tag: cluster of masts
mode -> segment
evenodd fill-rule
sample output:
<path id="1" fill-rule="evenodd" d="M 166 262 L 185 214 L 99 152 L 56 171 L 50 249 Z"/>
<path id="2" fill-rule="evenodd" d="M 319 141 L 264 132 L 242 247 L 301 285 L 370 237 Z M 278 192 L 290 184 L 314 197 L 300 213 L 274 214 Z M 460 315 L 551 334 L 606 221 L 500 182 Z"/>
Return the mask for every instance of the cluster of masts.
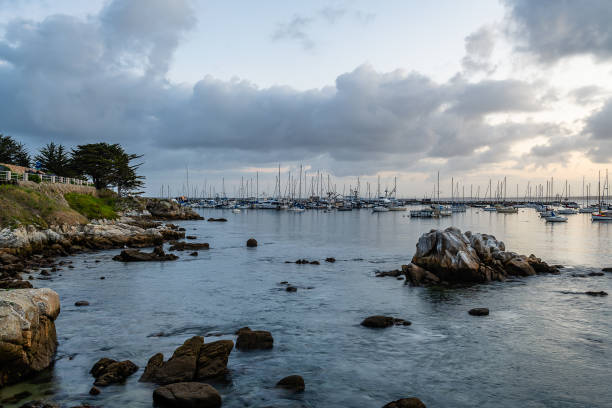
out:
<path id="1" fill-rule="evenodd" d="M 250 202 L 273 200 L 286 203 L 305 203 L 315 201 L 337 202 L 348 201 L 355 203 L 362 202 L 378 204 L 382 201 L 396 201 L 397 193 L 397 177 L 394 178 L 392 188 L 386 187 L 382 190 L 379 175 L 375 192 L 368 181 L 363 185 L 358 176 L 354 185 L 343 184 L 341 192 L 330 174 L 319 171 L 306 172 L 301 164 L 299 170 L 293 173 L 289 170 L 283 178 L 279 165 L 272 190 L 269 183 L 260 191 L 259 171 L 251 178 L 242 177 L 238 186 L 234 185 L 230 195 L 226 190 L 225 178 L 222 177 L 220 190 L 205 180 L 202 185 L 189 184 L 189 170 L 186 170 L 186 180 L 181 189 L 174 189 L 169 185 L 163 185 L 160 190 L 160 197 L 169 198 L 180 198 L 184 201 L 199 200 L 214 200 L 218 201 L 231 200 Z M 466 195 L 466 186 L 451 178 L 450 196 L 441 196 L 440 176 L 439 171 L 431 195 L 424 195 L 422 200 L 403 198 L 403 202 L 474 203 L 533 202 L 549 203 L 576 200 L 589 201 L 610 202 L 610 189 L 607 169 L 602 184 L 601 171 L 598 177 L 597 193 L 593 194 L 592 185 L 582 178 L 582 195 L 573 195 L 570 183 L 566 180 L 557 190 L 553 176 L 542 183 L 534 184 L 529 181 L 522 192 L 517 182 L 514 196 L 508 196 L 509 187 L 507 177 L 494 181 L 489 178 L 489 183 L 483 187 L 477 185 L 469 184 L 469 195 Z"/>

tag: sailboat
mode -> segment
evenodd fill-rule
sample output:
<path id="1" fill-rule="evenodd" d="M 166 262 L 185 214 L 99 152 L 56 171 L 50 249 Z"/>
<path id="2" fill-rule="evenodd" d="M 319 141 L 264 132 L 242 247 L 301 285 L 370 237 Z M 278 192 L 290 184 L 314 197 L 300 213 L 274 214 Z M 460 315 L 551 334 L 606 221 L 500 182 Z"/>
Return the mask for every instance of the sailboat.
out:
<path id="1" fill-rule="evenodd" d="M 612 221 L 612 210 L 602 210 L 602 205 L 601 182 L 601 175 L 599 172 L 598 191 L 598 203 L 599 201 L 598 211 L 592 214 L 592 221 Z M 606 177 L 606 187 L 608 182 Z M 604 189 L 605 191 L 605 186 Z"/>
<path id="2" fill-rule="evenodd" d="M 556 215 L 553 211 L 550 216 L 544 217 L 547 223 L 548 222 L 567 222 L 568 218 L 562 216 Z"/>

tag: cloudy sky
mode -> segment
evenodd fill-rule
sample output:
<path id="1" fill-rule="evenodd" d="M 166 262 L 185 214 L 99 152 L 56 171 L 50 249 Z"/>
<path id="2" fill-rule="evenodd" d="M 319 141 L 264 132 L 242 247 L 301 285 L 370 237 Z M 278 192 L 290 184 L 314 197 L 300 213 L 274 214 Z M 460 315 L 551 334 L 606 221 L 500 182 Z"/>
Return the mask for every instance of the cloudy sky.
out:
<path id="1" fill-rule="evenodd" d="M 360 180 L 364 192 L 368 181 L 375 191 L 377 176 L 389 187 L 397 176 L 399 195 L 421 197 L 432 192 L 437 170 L 442 173 L 441 195 L 450 195 L 451 176 L 469 191 L 507 177 L 512 192 L 554 177 L 557 192 L 568 179 L 575 193 L 581 192 L 583 175 L 591 184 L 612 162 L 612 3 L 608 0 L 519 0 L 364 1 L 318 0 L 309 1 L 71 0 L 0 0 L 0 131 L 25 142 L 33 153 L 50 140 L 70 146 L 97 141 L 120 142 L 129 152 L 142 153 L 148 194 L 159 194 L 161 185 L 172 185 L 172 193 L 180 193 L 189 167 L 190 185 L 220 191 L 222 178 L 230 195 L 243 177 L 248 181 L 260 173 L 260 190 L 272 193 L 276 166 L 296 172 L 301 163 L 310 175 L 319 171 L 330 175 L 339 192 Z"/>

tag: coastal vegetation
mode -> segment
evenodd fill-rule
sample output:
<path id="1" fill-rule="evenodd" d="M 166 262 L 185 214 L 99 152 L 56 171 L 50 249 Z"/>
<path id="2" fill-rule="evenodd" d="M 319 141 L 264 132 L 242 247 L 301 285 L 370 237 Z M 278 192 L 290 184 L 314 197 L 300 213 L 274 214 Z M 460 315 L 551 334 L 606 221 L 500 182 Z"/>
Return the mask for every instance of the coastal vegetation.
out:
<path id="1" fill-rule="evenodd" d="M 64 223 L 69 224 L 83 223 L 87 220 L 84 217 L 69 207 L 65 202 L 49 194 L 26 187 L 22 186 L 8 185 L 0 185 L 0 217 L 0 227 L 5 228 L 14 228 L 20 225 L 32 225 L 39 228 L 47 228 L 51 225 Z"/>
<path id="2" fill-rule="evenodd" d="M 90 220 L 95 219 L 117 219 L 116 207 L 117 199 L 113 194 L 101 194 L 100 198 L 88 194 L 72 193 L 68 193 L 63 196 L 69 204 L 70 208 L 76 211 Z"/>
<path id="3" fill-rule="evenodd" d="M 10 136 L 0 135 L 0 163 L 29 167 L 34 163 L 37 169 L 56 176 L 78 178 L 90 178 L 97 189 L 116 188 L 118 195 L 139 194 L 138 190 L 144 186 L 144 176 L 138 174 L 138 170 L 142 163 L 134 163 L 135 160 L 140 159 L 142 155 L 127 153 L 120 144 L 98 143 L 79 145 L 70 151 L 62 145 L 51 142 L 44 146 L 32 160 L 25 146 Z"/>

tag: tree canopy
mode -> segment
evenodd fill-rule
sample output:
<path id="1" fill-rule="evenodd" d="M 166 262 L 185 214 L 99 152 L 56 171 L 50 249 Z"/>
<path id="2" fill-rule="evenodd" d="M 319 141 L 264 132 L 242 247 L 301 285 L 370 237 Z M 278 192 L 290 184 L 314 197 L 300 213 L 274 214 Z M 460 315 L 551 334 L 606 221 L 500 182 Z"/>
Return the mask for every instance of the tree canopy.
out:
<path id="1" fill-rule="evenodd" d="M 30 167 L 30 157 L 24 145 L 18 142 L 11 137 L 0 134 L 0 163 L 10 164 L 27 167 Z"/>
<path id="2" fill-rule="evenodd" d="M 119 144 L 97 143 L 76 146 L 78 147 L 72 150 L 71 167 L 79 174 L 91 177 L 96 188 L 101 189 L 109 187 L 116 187 L 119 195 L 122 195 L 129 191 L 133 191 L 143 186 L 144 176 L 137 175 L 136 171 L 142 164 L 129 164 L 134 160 L 142 157 L 142 155 L 130 154 L 126 153 Z"/>
<path id="3" fill-rule="evenodd" d="M 65 177 L 74 176 L 74 171 L 71 166 L 71 159 L 68 151 L 61 145 L 57 145 L 52 141 L 40 150 L 39 154 L 35 157 L 35 161 L 40 164 L 40 170 L 53 174 Z"/>

